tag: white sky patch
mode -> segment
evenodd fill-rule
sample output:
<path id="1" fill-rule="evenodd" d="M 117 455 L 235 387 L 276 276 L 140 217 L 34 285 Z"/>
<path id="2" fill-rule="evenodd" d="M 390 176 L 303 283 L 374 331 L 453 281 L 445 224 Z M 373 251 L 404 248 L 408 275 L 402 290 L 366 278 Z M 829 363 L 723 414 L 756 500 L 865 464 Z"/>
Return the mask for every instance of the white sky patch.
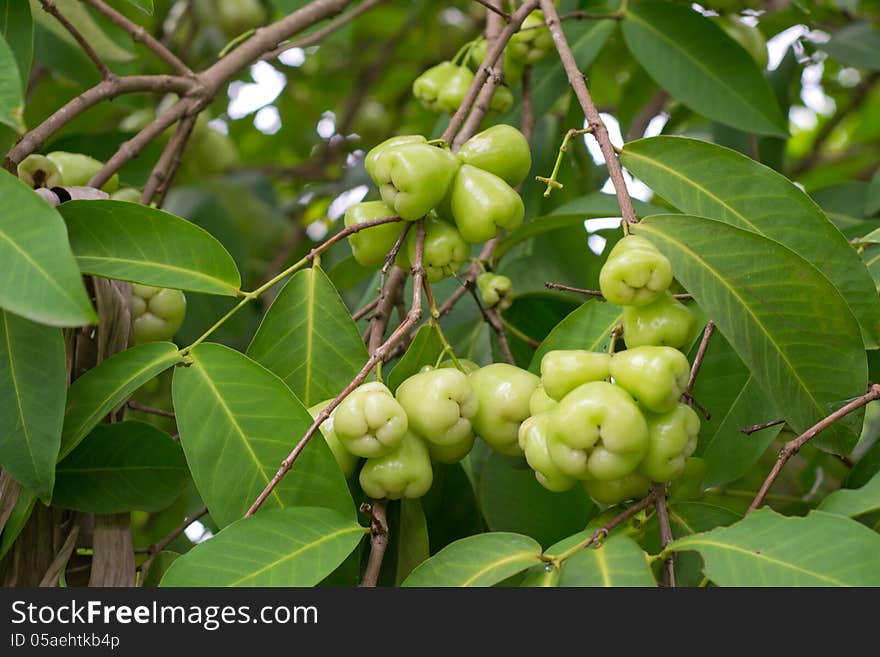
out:
<path id="1" fill-rule="evenodd" d="M 833 114 L 836 106 L 832 98 L 826 95 L 821 85 L 821 81 L 824 70 L 824 64 L 820 62 L 805 66 L 802 77 L 802 85 L 801 98 L 807 107 L 818 114 L 827 115 Z"/>
<path id="2" fill-rule="evenodd" d="M 194 543 L 201 543 L 213 537 L 213 533 L 206 528 L 204 524 L 198 521 L 192 523 L 184 530 L 185 534 L 190 541 Z"/>
<path id="3" fill-rule="evenodd" d="M 282 128 L 282 122 L 279 110 L 273 104 L 259 109 L 254 118 L 254 125 L 257 129 L 264 134 L 271 135 L 276 133 Z"/>
<path id="4" fill-rule="evenodd" d="M 661 113 L 651 119 L 646 127 L 644 137 L 652 137 L 660 135 L 669 119 L 669 114 Z"/>
<path id="5" fill-rule="evenodd" d="M 457 8 L 449 8 L 442 11 L 439 16 L 441 22 L 450 25 L 462 27 L 468 27 L 470 20 L 467 15 Z"/>
<path id="6" fill-rule="evenodd" d="M 626 169 L 623 169 L 623 175 L 630 197 L 634 198 L 641 201 L 649 201 L 653 196 L 653 192 L 649 187 L 639 180 L 633 178 Z M 610 177 L 600 190 L 604 193 L 611 194 L 615 194 L 615 189 Z"/>
<path id="7" fill-rule="evenodd" d="M 789 111 L 789 119 L 792 125 L 801 130 L 812 130 L 817 125 L 818 121 L 816 113 L 810 109 L 806 107 L 798 105 L 793 105 Z"/>
<path id="8" fill-rule="evenodd" d="M 324 221 L 314 221 L 306 227 L 306 235 L 314 242 L 320 241 L 329 233 L 329 228 Z"/>
<path id="9" fill-rule="evenodd" d="M 608 131 L 610 140 L 613 145 L 619 148 L 623 148 L 623 140 L 619 123 L 613 115 L 606 113 L 600 113 L 600 116 L 605 124 Z M 591 134 L 586 134 L 582 136 L 589 152 L 595 163 L 599 165 L 604 164 L 604 158 L 597 142 Z M 588 127 L 586 119 L 584 123 L 584 128 Z"/>
<path id="10" fill-rule="evenodd" d="M 228 106 L 227 113 L 231 119 L 240 119 L 273 102 L 280 94 L 286 85 L 286 76 L 268 63 L 260 61 L 251 66 L 250 71 L 254 83 L 248 83 L 237 81 L 229 85 L 228 94 L 231 100 Z"/>
<path id="11" fill-rule="evenodd" d="M 348 208 L 362 201 L 366 196 L 369 190 L 368 185 L 360 185 L 343 192 L 334 199 L 329 206 L 327 211 L 327 215 L 330 219 L 335 220 L 342 216 Z"/>
<path id="12" fill-rule="evenodd" d="M 593 253 L 597 255 L 601 255 L 604 250 L 607 241 L 604 237 L 597 235 L 593 234 L 588 237 L 587 244 L 590 249 Z"/>
<path id="13" fill-rule="evenodd" d="M 228 135 L 229 131 L 227 122 L 221 118 L 216 118 L 209 121 L 207 125 L 210 128 L 221 134 Z"/>
<path id="14" fill-rule="evenodd" d="M 322 118 L 317 122 L 316 130 L 319 136 L 324 139 L 328 139 L 334 135 L 336 131 L 335 116 L 333 112 L 328 111 L 323 113 Z"/>
<path id="15" fill-rule="evenodd" d="M 305 62 L 306 58 L 306 54 L 304 48 L 293 47 L 280 54 L 278 58 L 281 63 L 287 66 L 297 68 L 302 66 Z"/>
<path id="16" fill-rule="evenodd" d="M 802 25 L 795 25 L 777 34 L 767 41 L 769 69 L 774 70 L 779 66 L 789 48 L 802 37 L 807 34 L 808 30 L 806 26 Z"/>

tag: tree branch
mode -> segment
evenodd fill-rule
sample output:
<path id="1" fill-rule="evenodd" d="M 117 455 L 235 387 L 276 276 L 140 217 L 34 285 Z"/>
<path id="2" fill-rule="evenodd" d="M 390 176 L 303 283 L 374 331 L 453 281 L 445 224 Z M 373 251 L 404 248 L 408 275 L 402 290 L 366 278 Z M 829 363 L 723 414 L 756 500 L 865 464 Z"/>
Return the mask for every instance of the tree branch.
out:
<path id="1" fill-rule="evenodd" d="M 376 587 L 388 542 L 387 503 L 383 498 L 382 500 L 376 500 L 371 504 L 363 504 L 359 510 L 370 513 L 371 523 L 371 549 L 366 568 L 360 584 L 361 587 Z"/>
<path id="2" fill-rule="evenodd" d="M 153 169 L 142 193 L 141 203 L 148 206 L 156 195 L 162 200 L 165 194 L 182 158 L 182 155 L 197 119 L 197 115 L 191 115 L 185 117 L 180 121 L 174 134 L 165 147 L 159 159 Z"/>
<path id="3" fill-rule="evenodd" d="M 798 437 L 786 443 L 781 450 L 777 460 L 758 492 L 746 513 L 753 511 L 762 505 L 770 489 L 780 474 L 783 468 L 790 458 L 796 454 L 805 444 L 821 432 L 842 418 L 872 401 L 880 398 L 880 384 L 872 384 L 867 393 L 844 406 L 814 425 Z"/>
<path id="4" fill-rule="evenodd" d="M 568 77 L 569 82 L 574 90 L 594 137 L 599 145 L 606 163 L 609 174 L 617 196 L 623 220 L 628 224 L 634 224 L 638 222 L 626 185 L 621 166 L 615 150 L 610 140 L 607 129 L 589 92 L 583 75 L 578 66 L 559 21 L 559 17 L 552 0 L 540 0 L 547 24 Z"/>
<path id="5" fill-rule="evenodd" d="M 661 546 L 664 551 L 668 544 L 672 542 L 673 538 L 667 505 L 666 494 L 666 486 L 655 482 L 652 486 L 652 491 L 654 494 L 654 505 L 656 509 L 661 538 Z M 674 553 L 669 553 L 664 560 L 664 584 L 668 587 L 675 587 L 675 579 Z"/>
<path id="6" fill-rule="evenodd" d="M 129 34 L 135 42 L 142 43 L 167 64 L 174 71 L 179 75 L 186 77 L 193 77 L 193 71 L 175 55 L 149 33 L 146 29 L 132 21 L 101 0 L 83 0 Z"/>
<path id="7" fill-rule="evenodd" d="M 773 420 L 766 422 L 746 427 L 741 429 L 740 432 L 746 435 L 750 435 L 761 430 L 782 424 L 787 421 L 783 418 Z"/>
<path id="8" fill-rule="evenodd" d="M 586 289 L 549 281 L 545 281 L 544 286 L 549 289 L 553 289 L 581 294 L 588 296 L 592 296 L 604 298 L 601 291 Z M 685 293 L 672 295 L 679 300 L 687 300 L 692 299 L 692 295 Z"/>
<path id="9" fill-rule="evenodd" d="M 66 30 L 74 39 L 86 55 L 94 64 L 98 70 L 103 80 L 107 80 L 113 77 L 113 74 L 97 53 L 74 25 L 58 10 L 54 0 L 39 0 L 43 10 L 53 16 Z"/>
<path id="10" fill-rule="evenodd" d="M 713 320 L 709 320 L 706 326 L 696 355 L 692 365 L 689 378 L 684 394 L 687 398 L 692 398 L 692 391 L 707 350 L 710 341 L 715 329 L 715 324 Z"/>

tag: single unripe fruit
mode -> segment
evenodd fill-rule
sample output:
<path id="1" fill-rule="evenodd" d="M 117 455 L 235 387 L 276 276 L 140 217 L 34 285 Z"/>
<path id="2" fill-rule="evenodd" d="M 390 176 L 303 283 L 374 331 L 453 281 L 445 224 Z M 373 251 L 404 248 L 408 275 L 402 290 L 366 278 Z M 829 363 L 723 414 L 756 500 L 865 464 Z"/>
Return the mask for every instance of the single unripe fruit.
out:
<path id="1" fill-rule="evenodd" d="M 603 504 L 612 505 L 628 500 L 640 499 L 647 495 L 651 484 L 650 480 L 637 472 L 633 472 L 620 478 L 606 481 L 598 480 L 587 480 L 582 482 L 583 487 L 594 500 Z"/>
<path id="2" fill-rule="evenodd" d="M 58 168 L 65 186 L 86 186 L 91 178 L 103 168 L 103 163 L 96 159 L 84 154 L 56 151 L 47 154 L 48 159 L 52 161 Z M 113 193 L 119 188 L 119 179 L 118 174 L 114 174 L 101 188 L 104 192 Z"/>
<path id="3" fill-rule="evenodd" d="M 599 279 L 601 292 L 608 302 L 617 305 L 644 305 L 652 302 L 668 289 L 673 279 L 672 269 L 669 260 L 646 239 L 633 235 L 628 235 L 620 240 L 611 251 L 601 270 Z"/>
<path id="4" fill-rule="evenodd" d="M 454 114 L 462 102 L 474 80 L 474 75 L 468 68 L 446 61 L 428 69 L 414 81 L 412 89 L 414 95 L 426 109 L 436 112 Z"/>
<path id="5" fill-rule="evenodd" d="M 696 448 L 700 424 L 699 416 L 688 406 L 680 403 L 672 410 L 663 414 L 646 414 L 646 420 L 648 425 L 649 439 L 648 451 L 639 467 L 640 472 L 652 480 L 658 482 L 669 482 L 679 478 L 684 472 L 686 459 L 691 456 Z"/>
<path id="6" fill-rule="evenodd" d="M 529 406 L 530 415 L 536 415 L 551 410 L 557 406 L 558 401 L 548 396 L 544 388 L 543 383 L 539 384 L 530 397 Z"/>
<path id="7" fill-rule="evenodd" d="M 540 368 L 542 383 L 545 393 L 553 400 L 560 401 L 571 391 L 585 383 L 604 380 L 610 377 L 610 369 L 611 356 L 607 353 L 582 350 L 554 350 L 548 352 L 542 357 Z"/>
<path id="8" fill-rule="evenodd" d="M 396 448 L 408 431 L 408 416 L 385 385 L 377 381 L 360 385 L 340 403 L 335 412 L 334 423 L 334 430 L 340 442 L 351 454 L 368 458 L 378 457 L 389 453 Z"/>
<path id="9" fill-rule="evenodd" d="M 334 431 L 335 410 L 319 427 L 321 433 L 325 441 L 332 452 L 333 456 L 346 478 L 349 478 L 354 473 L 359 462 L 359 458 L 348 451 L 343 445 Z M 314 420 L 320 413 L 333 400 L 326 400 L 309 408 L 308 411 Z"/>
<path id="10" fill-rule="evenodd" d="M 508 277 L 487 272 L 482 274 L 478 277 L 476 282 L 484 303 L 489 308 L 493 308 L 500 312 L 505 310 L 511 306 L 513 302 L 512 295 L 512 282 Z"/>
<path id="11" fill-rule="evenodd" d="M 374 147 L 365 155 L 364 166 L 369 176 L 375 180 L 376 176 L 375 172 L 378 161 L 381 155 L 386 151 L 405 144 L 418 143 L 427 144 L 426 138 L 421 135 L 400 135 L 388 139 L 380 143 Z"/>
<path id="12" fill-rule="evenodd" d="M 543 12 L 536 10 L 529 14 L 523 22 L 518 32 L 513 35 L 508 46 L 511 50 L 512 56 L 526 64 L 534 64 L 541 60 L 553 47 L 553 41 L 549 30 L 546 25 Z"/>
<path id="13" fill-rule="evenodd" d="M 548 448 L 553 461 L 566 475 L 579 479 L 596 479 L 607 480 L 619 478 L 635 470 L 648 448 L 648 430 L 644 416 L 633 399 L 621 387 L 601 381 L 584 384 L 572 391 L 551 411 L 556 421 L 555 429 L 548 442 Z"/>
<path id="14" fill-rule="evenodd" d="M 460 441 L 449 445 L 441 445 L 430 442 L 426 442 L 432 460 L 440 463 L 449 464 L 456 463 L 468 455 L 473 447 L 476 438 L 471 434 Z"/>
<path id="15" fill-rule="evenodd" d="M 505 83 L 508 85 L 514 86 L 520 82 L 523 74 L 525 63 L 512 54 L 510 48 L 505 48 L 503 55 L 503 75 Z M 488 48 L 488 43 L 485 38 L 481 38 L 472 48 L 470 52 L 470 62 L 475 71 L 483 64 L 487 54 Z"/>
<path id="16" fill-rule="evenodd" d="M 402 222 L 392 222 L 371 227 L 349 235 L 348 240 L 352 250 L 352 254 L 356 261 L 363 266 L 370 268 L 378 266 L 384 263 L 388 254 L 394 246 L 405 226 Z M 361 202 L 352 206 L 344 214 L 344 224 L 347 228 L 379 219 L 396 216 L 394 212 L 383 201 Z"/>
<path id="17" fill-rule="evenodd" d="M 229 38 L 238 36 L 261 25 L 267 18 L 265 9 L 259 0 L 219 0 L 213 3 L 214 16 L 225 35 Z"/>
<path id="18" fill-rule="evenodd" d="M 506 86 L 502 85 L 497 87 L 490 102 L 490 113 L 495 114 L 502 114 L 508 111 L 513 106 L 514 98 L 512 91 Z"/>
<path id="19" fill-rule="evenodd" d="M 63 179 L 58 165 L 44 155 L 33 154 L 26 157 L 17 167 L 17 175 L 23 182 L 32 188 L 52 188 L 63 184 Z"/>
<path id="20" fill-rule="evenodd" d="M 531 154 L 528 142 L 520 131 L 510 125 L 501 124 L 491 127 L 473 136 L 463 144 L 457 154 L 462 163 L 474 166 L 494 174 L 514 187 L 523 181 L 531 168 Z"/>
<path id="21" fill-rule="evenodd" d="M 687 358 L 680 352 L 670 347 L 656 346 L 641 346 L 614 354 L 610 366 L 610 371 L 615 383 L 627 391 L 643 406 L 648 410 L 657 413 L 664 413 L 673 409 L 686 388 L 689 377 L 690 367 Z"/>
<path id="22" fill-rule="evenodd" d="M 472 419 L 476 413 L 478 401 L 467 375 L 455 369 L 442 368 L 419 372 L 405 380 L 397 389 L 397 398 L 409 417 L 410 429 L 429 442 L 447 446 L 459 443 L 472 435 Z"/>
<path id="23" fill-rule="evenodd" d="M 131 313 L 132 321 L 132 338 L 135 345 L 155 341 L 171 340 L 182 324 L 186 311 L 186 297 L 182 291 L 174 289 L 132 284 L 132 295 Z"/>
<path id="24" fill-rule="evenodd" d="M 360 485 L 364 492 L 374 499 L 397 499 L 404 498 L 413 499 L 421 497 L 428 492 L 433 482 L 433 472 L 428 449 L 422 439 L 411 432 L 407 432 L 403 439 L 390 451 L 383 456 L 368 458 L 362 467 L 359 476 Z"/>
<path id="25" fill-rule="evenodd" d="M 142 192 L 136 188 L 126 187 L 127 188 L 122 188 L 111 194 L 110 193 L 109 199 L 114 200 L 136 203 L 140 203 Z"/>
<path id="26" fill-rule="evenodd" d="M 443 201 L 459 168 L 459 161 L 449 150 L 421 143 L 410 143 L 383 149 L 376 159 L 373 169 L 374 174 L 373 179 L 379 188 L 382 199 L 398 215 L 407 220 L 416 220 L 424 216 Z"/>
<path id="27" fill-rule="evenodd" d="M 495 450 L 504 455 L 513 456 L 522 454 L 517 441 L 520 425 L 530 414 L 529 406 L 531 397 L 540 382 L 539 378 L 526 370 L 504 363 L 496 363 L 483 367 L 468 376 L 477 398 L 477 411 L 473 418 L 474 431 Z"/>
<path id="28" fill-rule="evenodd" d="M 452 182 L 450 194 L 450 207 L 455 221 L 463 238 L 470 243 L 482 243 L 496 236 L 500 229 L 512 230 L 522 223 L 524 215 L 524 205 L 518 193 L 502 179 L 494 174 L 471 165 L 463 164 Z"/>
<path id="29" fill-rule="evenodd" d="M 556 492 L 563 492 L 573 487 L 577 483 L 575 479 L 565 474 L 555 463 L 549 454 L 548 441 L 553 433 L 556 422 L 551 413 L 539 413 L 528 418 L 521 424 L 518 436 L 518 443 L 524 454 L 529 465 L 535 472 L 536 480 L 549 490 Z"/>
<path id="30" fill-rule="evenodd" d="M 457 273 L 469 259 L 470 249 L 455 226 L 435 216 L 429 216 L 424 221 L 425 233 L 422 262 L 427 280 L 432 284 Z M 413 228 L 409 232 L 397 260 L 398 265 L 405 269 L 409 269 L 416 257 L 417 239 L 417 229 Z"/>
<path id="31" fill-rule="evenodd" d="M 624 339 L 628 348 L 643 346 L 665 346 L 680 349 L 690 344 L 697 332 L 696 317 L 692 311 L 667 291 L 649 304 L 641 306 L 625 306 L 623 312 Z"/>

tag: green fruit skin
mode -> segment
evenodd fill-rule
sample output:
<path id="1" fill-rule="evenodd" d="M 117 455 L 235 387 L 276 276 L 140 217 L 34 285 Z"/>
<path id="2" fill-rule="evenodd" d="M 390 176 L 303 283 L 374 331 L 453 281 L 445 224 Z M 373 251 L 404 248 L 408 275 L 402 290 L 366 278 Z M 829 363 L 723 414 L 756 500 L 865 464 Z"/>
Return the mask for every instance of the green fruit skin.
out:
<path id="1" fill-rule="evenodd" d="M 555 463 L 551 457 L 548 447 L 548 441 L 554 433 L 556 421 L 552 413 L 538 413 L 528 418 L 521 424 L 518 434 L 518 443 L 525 456 L 527 463 L 535 472 L 536 478 L 540 484 L 552 492 L 561 492 L 571 489 L 576 483 L 576 479 L 565 474 Z"/>
<path id="2" fill-rule="evenodd" d="M 680 349 L 690 344 L 697 333 L 697 321 L 694 313 L 667 291 L 652 303 L 642 306 L 625 306 L 623 312 L 624 337 L 628 347 L 651 346 L 665 346 Z"/>
<path id="3" fill-rule="evenodd" d="M 375 226 L 349 235 L 348 239 L 354 259 L 364 267 L 372 268 L 383 264 L 388 254 L 394 246 L 405 226 L 402 222 L 397 222 Z M 381 201 L 359 203 L 352 206 L 344 213 L 344 224 L 347 228 L 374 220 L 395 216 L 394 211 Z"/>
<path id="4" fill-rule="evenodd" d="M 335 411 L 320 426 L 320 431 L 324 439 L 331 451 L 336 461 L 343 473 L 346 479 L 350 478 L 354 473 L 360 460 L 358 457 L 350 453 L 343 445 L 336 434 L 334 429 Z M 308 411 L 314 420 L 332 401 L 332 400 L 326 400 L 309 408 Z"/>
<path id="5" fill-rule="evenodd" d="M 541 378 L 545 393 L 553 400 L 560 401 L 571 391 L 583 384 L 595 381 L 601 381 L 609 378 L 611 357 L 608 353 L 579 350 L 554 350 L 546 353 L 542 358 L 540 366 Z"/>
<path id="6" fill-rule="evenodd" d="M 665 413 L 673 409 L 686 388 L 690 370 L 687 358 L 680 352 L 670 347 L 658 346 L 641 346 L 614 354 L 610 366 L 610 372 L 616 384 L 626 390 L 646 409 L 655 413 Z"/>
<path id="7" fill-rule="evenodd" d="M 435 443 L 426 442 L 431 457 L 434 461 L 445 464 L 450 464 L 458 462 L 470 453 L 473 447 L 476 438 L 471 434 L 459 442 L 448 445 L 439 445 Z"/>
<path id="8" fill-rule="evenodd" d="M 369 176 L 375 181 L 376 176 L 376 169 L 379 158 L 386 151 L 405 144 L 419 143 L 426 144 L 427 142 L 426 137 L 419 135 L 400 135 L 388 139 L 380 143 L 373 148 L 365 155 L 364 166 Z"/>
<path id="9" fill-rule="evenodd" d="M 359 482 L 364 492 L 374 499 L 413 499 L 421 497 L 427 493 L 433 482 L 433 472 L 429 451 L 423 440 L 411 432 L 407 432 L 397 446 L 383 456 L 368 458 L 362 467 L 359 476 Z"/>
<path id="10" fill-rule="evenodd" d="M 592 479 L 609 480 L 619 478 L 634 471 L 648 449 L 648 428 L 644 417 L 638 406 L 625 390 L 610 383 L 601 381 L 584 384 L 572 391 L 551 411 L 556 421 L 555 430 L 548 442 L 549 452 L 557 466 L 567 475 L 579 479 Z"/>
<path id="11" fill-rule="evenodd" d="M 512 56 L 526 64 L 534 64 L 541 60 L 553 47 L 553 41 L 549 30 L 546 26 L 543 12 L 535 10 L 527 16 L 518 32 L 513 35 L 508 46 L 511 50 Z"/>
<path id="12" fill-rule="evenodd" d="M 673 278 L 671 263 L 650 242 L 638 236 L 630 235 L 621 239 L 610 252 L 607 260 L 600 271 L 599 279 L 601 291 L 607 302 L 617 305 L 645 305 L 654 301 L 669 288 Z"/>
<path id="13" fill-rule="evenodd" d="M 147 342 L 171 340 L 182 324 L 186 313 L 186 297 L 182 291 L 173 289 L 133 284 L 132 289 L 132 338 L 135 345 L 142 344 Z"/>
<path id="14" fill-rule="evenodd" d="M 213 4 L 213 14 L 224 33 L 228 38 L 233 38 L 261 25 L 267 18 L 265 9 L 259 0 L 219 0 Z"/>
<path id="15" fill-rule="evenodd" d="M 640 472 L 653 481 L 666 483 L 678 479 L 684 472 L 686 459 L 692 455 L 697 445 L 700 422 L 699 416 L 689 406 L 680 403 L 672 410 L 663 414 L 646 414 L 649 434 L 649 448 L 639 468 Z"/>
<path id="16" fill-rule="evenodd" d="M 409 419 L 411 430 L 427 441 L 442 446 L 448 446 L 460 443 L 473 434 L 472 419 L 477 411 L 478 400 L 467 375 L 455 369 L 444 368 L 422 371 L 406 379 L 397 389 L 397 399 L 406 412 Z"/>
<path id="17" fill-rule="evenodd" d="M 530 415 L 536 415 L 551 410 L 557 406 L 559 402 L 548 396 L 544 388 L 543 383 L 539 384 L 530 397 L 529 406 Z"/>
<path id="18" fill-rule="evenodd" d="M 502 85 L 497 87 L 490 102 L 490 113 L 495 114 L 502 114 L 508 111 L 513 106 L 514 100 L 513 92 L 506 86 Z"/>
<path id="19" fill-rule="evenodd" d="M 103 168 L 103 163 L 85 154 L 56 151 L 46 155 L 58 168 L 65 186 L 86 186 L 91 178 Z M 100 189 L 110 194 L 118 190 L 119 184 L 118 174 L 114 174 Z"/>
<path id="20" fill-rule="evenodd" d="M 58 165 L 44 155 L 35 154 L 31 154 L 24 159 L 17 167 L 17 175 L 23 182 L 32 188 L 51 188 L 63 185 L 63 179 Z"/>
<path id="21" fill-rule="evenodd" d="M 473 361 L 466 359 L 458 358 L 458 365 L 450 359 L 442 361 L 438 366 L 438 368 L 456 369 L 461 369 L 465 374 L 469 374 L 481 368 L 479 365 Z"/>
<path id="22" fill-rule="evenodd" d="M 424 222 L 425 233 L 422 262 L 427 280 L 432 284 L 458 273 L 469 259 L 470 248 L 454 225 L 430 215 Z M 417 237 L 417 229 L 411 229 L 398 255 L 397 264 L 405 269 L 409 269 L 416 257 Z"/>
<path id="23" fill-rule="evenodd" d="M 389 453 L 397 447 L 407 433 L 409 424 L 407 415 L 386 386 L 378 382 L 372 382 L 360 385 L 342 401 L 334 413 L 334 430 L 339 440 L 349 453 L 367 458 L 379 457 Z"/>
<path id="24" fill-rule="evenodd" d="M 513 302 L 512 295 L 512 282 L 508 277 L 491 273 L 483 273 L 478 277 L 476 282 L 484 303 L 489 308 L 493 308 L 500 312 L 505 310 L 511 306 Z"/>
<path id="25" fill-rule="evenodd" d="M 110 200 L 115 200 L 136 203 L 140 203 L 142 192 L 136 188 L 127 187 L 118 190 L 110 195 Z"/>
<path id="26" fill-rule="evenodd" d="M 515 456 L 522 453 L 518 443 L 518 434 L 521 424 L 530 414 L 529 401 L 540 382 L 539 378 L 526 370 L 504 363 L 495 363 L 481 368 L 468 376 L 477 398 L 477 411 L 473 418 L 473 426 L 476 433 L 495 450 L 504 455 Z"/>
<path id="27" fill-rule="evenodd" d="M 374 168 L 375 175 L 373 179 L 379 188 L 382 199 L 398 215 L 407 220 L 416 220 L 426 215 L 445 199 L 459 166 L 457 158 L 448 150 L 426 144 L 410 143 L 384 149 L 377 158 Z"/>
<path id="28" fill-rule="evenodd" d="M 447 61 L 430 68 L 417 78 L 413 84 L 413 94 L 425 108 L 431 111 L 453 114 L 461 104 L 474 80 L 474 75 L 470 70 Z"/>
<path id="29" fill-rule="evenodd" d="M 503 55 L 503 70 L 505 83 L 512 86 L 518 84 L 521 80 L 525 65 L 525 63 L 513 55 L 510 48 L 505 48 Z M 470 51 L 470 62 L 475 71 L 482 65 L 487 55 L 488 45 L 487 40 L 482 37 Z"/>
<path id="30" fill-rule="evenodd" d="M 464 143 L 457 154 L 460 162 L 491 172 L 513 187 L 521 183 L 527 176 L 532 164 L 530 146 L 522 133 L 514 127 L 504 124 L 498 124 L 473 136 Z"/>
<path id="31" fill-rule="evenodd" d="M 608 505 L 613 505 L 628 500 L 640 499 L 647 495 L 651 485 L 651 481 L 636 471 L 620 478 L 606 481 L 598 480 L 588 480 L 582 482 L 583 487 L 592 498 L 597 502 Z"/>
<path id="32" fill-rule="evenodd" d="M 453 217 L 463 238 L 469 243 L 482 243 L 496 236 L 500 229 L 513 230 L 522 223 L 524 215 L 524 205 L 518 193 L 501 178 L 491 173 L 468 164 L 463 164 L 453 182 L 450 194 L 450 206 Z"/>

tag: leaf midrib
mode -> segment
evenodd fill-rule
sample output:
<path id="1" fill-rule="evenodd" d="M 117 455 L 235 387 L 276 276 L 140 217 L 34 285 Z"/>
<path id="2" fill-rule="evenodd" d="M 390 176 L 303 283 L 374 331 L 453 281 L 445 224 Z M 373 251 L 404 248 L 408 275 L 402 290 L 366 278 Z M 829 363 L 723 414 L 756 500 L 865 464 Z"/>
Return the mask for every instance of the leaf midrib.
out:
<path id="1" fill-rule="evenodd" d="M 480 577 L 496 568 L 517 560 L 525 560 L 525 556 L 539 561 L 539 555 L 532 551 L 523 551 L 494 562 L 477 571 L 459 585 L 462 587 L 468 587 Z"/>

